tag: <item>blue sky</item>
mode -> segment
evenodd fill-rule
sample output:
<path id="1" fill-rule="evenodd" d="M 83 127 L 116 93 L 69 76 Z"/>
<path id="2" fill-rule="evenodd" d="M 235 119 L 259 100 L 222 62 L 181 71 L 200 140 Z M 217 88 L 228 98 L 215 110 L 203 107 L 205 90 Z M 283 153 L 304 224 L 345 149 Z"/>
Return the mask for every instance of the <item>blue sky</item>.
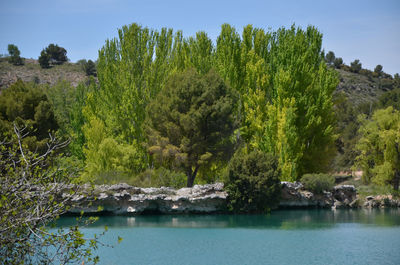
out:
<path id="1" fill-rule="evenodd" d="M 54 43 L 66 48 L 68 57 L 74 62 L 83 58 L 96 60 L 98 51 L 103 45 L 106 39 L 116 37 L 118 28 L 134 22 L 152 28 L 170 27 L 176 30 L 183 30 L 184 36 L 191 36 L 200 30 L 206 31 L 211 39 L 215 40 L 223 23 L 230 23 L 241 33 L 243 27 L 248 24 L 267 29 L 274 30 L 282 26 L 288 27 L 294 23 L 299 26 L 315 25 L 324 35 L 323 47 L 327 51 L 332 50 L 348 64 L 355 59 L 360 59 L 364 68 L 372 69 L 378 64 L 383 65 L 384 71 L 392 74 L 400 72 L 400 0 L 333 1 L 313 0 L 262 1 L 252 0 L 234 1 L 204 0 L 200 1 L 178 0 L 143 0 L 139 1 L 131 0 L 0 0 L 0 54 L 7 54 L 7 45 L 12 43 L 18 46 L 24 58 L 37 58 L 40 54 L 41 50 L 49 44 Z"/>

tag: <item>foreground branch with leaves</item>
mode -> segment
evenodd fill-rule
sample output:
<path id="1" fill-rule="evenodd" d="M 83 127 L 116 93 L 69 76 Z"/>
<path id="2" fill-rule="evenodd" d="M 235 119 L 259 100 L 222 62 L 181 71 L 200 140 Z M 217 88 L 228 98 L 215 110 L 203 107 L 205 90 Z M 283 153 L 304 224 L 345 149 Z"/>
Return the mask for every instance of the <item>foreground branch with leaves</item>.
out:
<path id="1" fill-rule="evenodd" d="M 40 153 L 30 152 L 23 140 L 29 135 L 26 126 L 22 128 L 14 124 L 14 134 L 0 142 L 0 253 L 0 264 L 67 264 L 80 262 L 91 263 L 98 262 L 98 257 L 93 257 L 92 251 L 99 243 L 97 235 L 92 239 L 85 239 L 83 235 L 79 230 L 79 226 L 88 224 L 94 220 L 89 218 L 86 222 L 80 219 L 78 224 L 67 229 L 56 229 L 48 226 L 66 212 L 68 208 L 73 206 L 73 199 L 80 194 L 79 185 L 72 184 L 76 172 L 69 168 L 63 168 L 56 163 L 60 150 L 68 145 L 69 141 L 61 141 L 51 136 L 47 142 L 47 149 Z"/>

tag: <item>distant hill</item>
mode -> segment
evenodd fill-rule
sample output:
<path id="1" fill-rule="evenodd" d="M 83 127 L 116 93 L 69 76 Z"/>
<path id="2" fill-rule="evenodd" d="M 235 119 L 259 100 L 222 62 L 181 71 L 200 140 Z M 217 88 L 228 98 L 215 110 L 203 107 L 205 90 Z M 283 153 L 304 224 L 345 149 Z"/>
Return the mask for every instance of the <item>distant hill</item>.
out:
<path id="1" fill-rule="evenodd" d="M 7 62 L 7 58 L 0 58 L 0 89 L 6 88 L 19 79 L 25 82 L 30 82 L 32 81 L 37 83 L 53 85 L 61 80 L 65 80 L 70 82 L 73 86 L 77 86 L 81 82 L 87 80 L 87 77 L 80 64 L 73 63 L 68 62 L 61 65 L 57 65 L 52 67 L 48 69 L 42 69 L 39 64 L 37 60 L 31 59 L 25 59 L 25 64 L 21 66 L 15 66 Z"/>
<path id="2" fill-rule="evenodd" d="M 393 89 L 394 87 L 394 81 L 386 78 L 381 78 L 373 77 L 365 75 L 358 73 L 354 73 L 340 69 L 335 69 L 339 74 L 340 83 L 337 88 L 336 92 L 341 92 L 345 93 L 348 98 L 354 105 L 358 105 L 364 103 L 371 102 L 376 100 L 384 93 Z"/>
<path id="3" fill-rule="evenodd" d="M 0 58 L 0 89 L 7 87 L 14 83 L 18 78 L 26 82 L 37 82 L 42 84 L 45 83 L 52 85 L 61 80 L 69 81 L 73 86 L 77 86 L 81 82 L 87 80 L 87 77 L 80 64 L 67 62 L 61 65 L 54 66 L 49 69 L 42 69 L 37 60 L 31 59 L 25 59 L 25 65 L 19 66 L 15 66 L 7 62 L 6 58 Z M 356 105 L 373 101 L 379 98 L 379 96 L 393 88 L 393 84 L 390 80 L 373 77 L 358 73 L 354 73 L 340 69 L 335 69 L 339 75 L 340 82 L 337 88 L 337 92 L 344 92 L 348 97 L 350 101 Z"/>

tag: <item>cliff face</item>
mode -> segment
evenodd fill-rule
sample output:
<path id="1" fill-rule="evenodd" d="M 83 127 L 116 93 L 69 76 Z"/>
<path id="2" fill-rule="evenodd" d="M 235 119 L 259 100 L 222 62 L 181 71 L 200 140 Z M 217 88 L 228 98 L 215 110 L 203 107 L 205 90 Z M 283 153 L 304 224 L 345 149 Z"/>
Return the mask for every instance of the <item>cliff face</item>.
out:
<path id="1" fill-rule="evenodd" d="M 118 184 L 110 186 L 105 185 L 95 186 L 92 197 L 78 196 L 74 199 L 78 206 L 74 208 L 70 209 L 69 213 L 78 213 L 82 211 L 88 214 L 95 214 L 100 206 L 102 212 L 116 215 L 152 213 L 172 214 L 189 213 L 207 213 L 226 212 L 227 193 L 223 189 L 223 183 L 215 183 L 217 184 L 196 185 L 192 188 L 184 188 L 177 190 L 168 187 L 156 188 L 139 188 L 130 186 L 126 184 Z"/>
<path id="2" fill-rule="evenodd" d="M 358 207 L 357 191 L 353 185 L 341 185 L 335 186 L 332 192 L 325 192 L 322 194 L 315 194 L 309 191 L 303 189 L 303 185 L 298 182 L 293 183 L 289 182 L 282 182 L 282 197 L 279 206 L 282 208 L 305 207 L 310 207 L 333 208 L 333 209 L 340 208 L 351 208 Z"/>

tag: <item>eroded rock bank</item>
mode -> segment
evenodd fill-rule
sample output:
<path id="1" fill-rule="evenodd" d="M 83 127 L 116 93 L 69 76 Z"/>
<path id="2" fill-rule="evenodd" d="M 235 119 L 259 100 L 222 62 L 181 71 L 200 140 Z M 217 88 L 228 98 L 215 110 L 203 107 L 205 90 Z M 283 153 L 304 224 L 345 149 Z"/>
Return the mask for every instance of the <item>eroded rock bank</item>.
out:
<path id="1" fill-rule="evenodd" d="M 100 206 L 101 213 L 117 215 L 129 215 L 150 213 L 171 214 L 194 213 L 222 213 L 227 212 L 227 194 L 223 189 L 223 184 L 219 183 L 202 185 L 196 185 L 192 188 L 175 189 L 166 187 L 156 188 L 142 188 L 134 187 L 123 183 L 114 185 L 101 185 L 95 186 L 93 191 L 90 196 L 75 196 L 73 199 L 77 206 L 69 210 L 69 213 L 74 214 L 79 213 L 83 211 L 88 214 L 98 214 Z M 305 190 L 301 183 L 282 182 L 282 195 L 279 208 L 329 208 L 336 209 L 340 208 L 377 207 L 400 207 L 400 200 L 396 200 L 388 196 L 368 196 L 365 200 L 365 202 L 361 202 L 355 187 L 351 185 L 341 185 L 335 186 L 332 192 L 325 192 L 322 194 L 315 194 L 309 191 Z"/>
<path id="2" fill-rule="evenodd" d="M 169 187 L 153 188 L 141 188 L 130 186 L 126 184 L 106 185 L 95 186 L 93 194 L 91 198 L 81 196 L 74 198 L 79 207 L 72 208 L 68 213 L 78 213 L 82 211 L 88 214 L 98 213 L 99 206 L 102 212 L 116 215 L 133 214 L 153 213 L 170 214 L 193 213 L 217 213 L 226 211 L 227 194 L 223 189 L 223 183 L 215 183 L 217 184 L 196 185 L 191 188 L 182 188 L 177 190 Z"/>

